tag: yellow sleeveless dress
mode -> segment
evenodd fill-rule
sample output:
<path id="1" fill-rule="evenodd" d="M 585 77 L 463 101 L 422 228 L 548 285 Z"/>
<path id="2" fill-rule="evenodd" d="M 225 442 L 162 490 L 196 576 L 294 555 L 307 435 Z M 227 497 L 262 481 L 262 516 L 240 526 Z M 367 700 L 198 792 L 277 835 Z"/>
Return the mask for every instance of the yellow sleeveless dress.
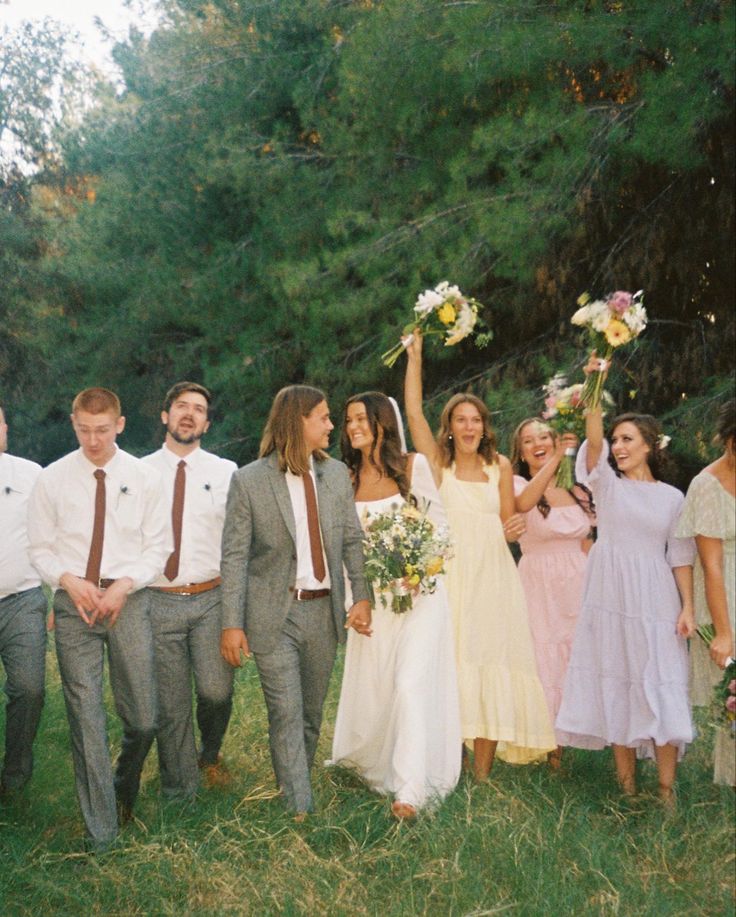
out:
<path id="1" fill-rule="evenodd" d="M 470 742 L 475 738 L 498 740 L 498 756 L 511 763 L 523 764 L 540 759 L 557 745 L 542 686 L 537 671 L 524 594 L 517 569 L 504 537 L 500 514 L 499 465 L 485 466 L 488 483 L 460 481 L 455 477 L 454 466 L 444 470 L 440 493 L 447 512 L 455 553 L 448 566 L 447 585 L 453 618 L 459 687 L 462 737 Z"/>

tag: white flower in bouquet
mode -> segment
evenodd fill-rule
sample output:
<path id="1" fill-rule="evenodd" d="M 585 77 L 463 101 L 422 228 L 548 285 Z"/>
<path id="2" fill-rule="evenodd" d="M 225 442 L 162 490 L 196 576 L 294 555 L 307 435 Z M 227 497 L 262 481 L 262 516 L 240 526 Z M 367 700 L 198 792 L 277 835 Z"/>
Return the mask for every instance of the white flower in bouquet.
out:
<path id="1" fill-rule="evenodd" d="M 635 302 L 622 316 L 624 321 L 635 337 L 645 329 L 648 319 L 645 307 L 639 302 Z"/>

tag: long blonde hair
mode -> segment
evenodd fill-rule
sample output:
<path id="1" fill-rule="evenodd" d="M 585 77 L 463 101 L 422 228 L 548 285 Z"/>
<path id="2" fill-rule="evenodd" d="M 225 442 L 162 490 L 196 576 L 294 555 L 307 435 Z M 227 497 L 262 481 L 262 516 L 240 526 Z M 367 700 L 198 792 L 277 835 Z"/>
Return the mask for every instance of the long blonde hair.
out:
<path id="1" fill-rule="evenodd" d="M 282 388 L 275 397 L 263 432 L 259 452 L 260 458 L 276 453 L 280 470 L 284 472 L 288 470 L 297 475 L 303 475 L 309 471 L 309 457 L 304 437 L 303 418 L 307 417 L 317 405 L 326 400 L 325 394 L 317 388 L 303 385 L 293 385 Z M 325 461 L 328 457 L 324 450 L 315 450 L 312 454 L 317 461 Z"/>

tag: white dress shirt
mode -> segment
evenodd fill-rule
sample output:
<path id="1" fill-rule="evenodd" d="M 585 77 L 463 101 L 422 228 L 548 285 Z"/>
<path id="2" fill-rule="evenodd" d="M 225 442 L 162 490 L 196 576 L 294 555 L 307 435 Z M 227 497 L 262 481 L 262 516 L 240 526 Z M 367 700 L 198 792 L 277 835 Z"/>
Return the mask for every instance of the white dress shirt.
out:
<path id="1" fill-rule="evenodd" d="M 106 506 L 103 549 L 100 576 L 104 579 L 116 579 L 126 576 L 133 580 L 132 592 L 151 584 L 160 574 L 173 547 L 170 523 L 170 509 L 166 503 L 160 476 L 156 470 L 128 453 L 116 448 L 115 454 L 105 466 Z M 97 470 L 80 449 L 54 462 L 41 472 L 31 495 L 29 506 L 29 536 L 31 561 L 44 581 L 56 590 L 63 574 L 67 572 L 84 578 L 91 544 L 95 507 L 96 480 L 93 473 Z"/>
<path id="2" fill-rule="evenodd" d="M 285 475 L 295 519 L 296 531 L 296 545 L 297 567 L 295 588 L 309 590 L 330 589 L 331 583 L 327 561 L 324 551 L 324 539 L 322 535 L 324 564 L 326 575 L 324 580 L 320 582 L 315 578 L 312 562 L 307 516 L 306 498 L 304 488 L 304 483 L 301 477 L 287 470 Z M 319 506 L 315 477 L 313 461 L 310 457 L 310 473 L 315 484 L 315 493 L 318 510 Z"/>
<path id="3" fill-rule="evenodd" d="M 39 586 L 41 581 L 30 560 L 27 526 L 28 501 L 35 482 L 41 471 L 41 466 L 31 461 L 4 453 L 0 453 L 0 599 Z"/>
<path id="4" fill-rule="evenodd" d="M 221 543 L 227 497 L 231 476 L 238 466 L 233 462 L 198 448 L 185 456 L 185 489 L 179 569 L 177 577 L 170 582 L 162 573 L 153 586 L 173 586 L 206 582 L 220 575 Z M 170 525 L 175 478 L 180 457 L 164 445 L 159 451 L 144 457 L 143 461 L 158 470 L 162 478 Z M 173 530 L 170 536 L 173 544 Z"/>

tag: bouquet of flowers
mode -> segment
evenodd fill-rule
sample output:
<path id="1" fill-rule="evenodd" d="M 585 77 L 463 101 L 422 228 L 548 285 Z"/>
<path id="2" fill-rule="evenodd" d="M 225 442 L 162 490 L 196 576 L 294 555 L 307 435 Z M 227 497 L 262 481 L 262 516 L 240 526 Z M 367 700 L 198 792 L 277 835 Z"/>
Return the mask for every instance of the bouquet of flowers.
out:
<path id="1" fill-rule="evenodd" d="M 712 705 L 715 713 L 715 721 L 717 725 L 729 728 L 733 737 L 736 738 L 736 661 L 732 658 L 728 658 L 726 664 L 722 678 L 715 686 Z M 712 624 L 701 625 L 696 629 L 698 634 L 705 643 L 708 648 L 716 635 Z"/>
<path id="2" fill-rule="evenodd" d="M 372 589 L 378 589 L 383 607 L 388 606 L 387 595 L 391 595 L 391 610 L 398 614 L 412 609 L 414 595 L 432 593 L 436 589 L 438 577 L 445 572 L 445 562 L 452 556 L 448 530 L 436 526 L 426 515 L 426 509 L 420 509 L 408 503 L 404 503 L 374 517 L 366 526 L 364 540 L 365 572 Z"/>
<path id="3" fill-rule="evenodd" d="M 585 433 L 585 423 L 583 411 L 583 383 L 578 383 L 568 386 L 566 376 L 557 372 L 543 387 L 545 394 L 545 408 L 540 415 L 558 435 L 573 433 L 582 441 Z M 569 490 L 574 485 L 574 458 L 576 450 L 568 449 L 558 468 L 555 481 L 556 486 Z M 613 400 L 607 392 L 602 391 L 602 399 L 609 405 L 613 405 Z"/>
<path id="4" fill-rule="evenodd" d="M 419 328 L 423 335 L 438 335 L 445 337 L 444 346 L 454 346 L 474 332 L 476 336 L 476 345 L 483 347 L 492 339 L 492 333 L 479 317 L 478 312 L 481 305 L 477 300 L 465 296 L 456 286 L 443 281 L 433 289 L 425 290 L 418 298 L 414 307 L 414 319 L 403 328 L 402 336 L 410 335 Z M 382 355 L 382 362 L 391 368 L 407 345 L 401 341 Z"/>
<path id="5" fill-rule="evenodd" d="M 593 346 L 598 354 L 603 354 L 599 364 L 599 372 L 591 374 L 584 384 L 582 402 L 585 407 L 594 408 L 600 405 L 603 375 L 614 350 L 628 343 L 644 331 L 647 323 L 647 314 L 643 304 L 643 290 L 634 294 L 624 291 L 617 291 L 609 295 L 603 300 L 590 301 L 590 294 L 584 293 L 578 299 L 578 309 L 571 318 L 572 324 L 587 328 L 590 334 Z"/>

